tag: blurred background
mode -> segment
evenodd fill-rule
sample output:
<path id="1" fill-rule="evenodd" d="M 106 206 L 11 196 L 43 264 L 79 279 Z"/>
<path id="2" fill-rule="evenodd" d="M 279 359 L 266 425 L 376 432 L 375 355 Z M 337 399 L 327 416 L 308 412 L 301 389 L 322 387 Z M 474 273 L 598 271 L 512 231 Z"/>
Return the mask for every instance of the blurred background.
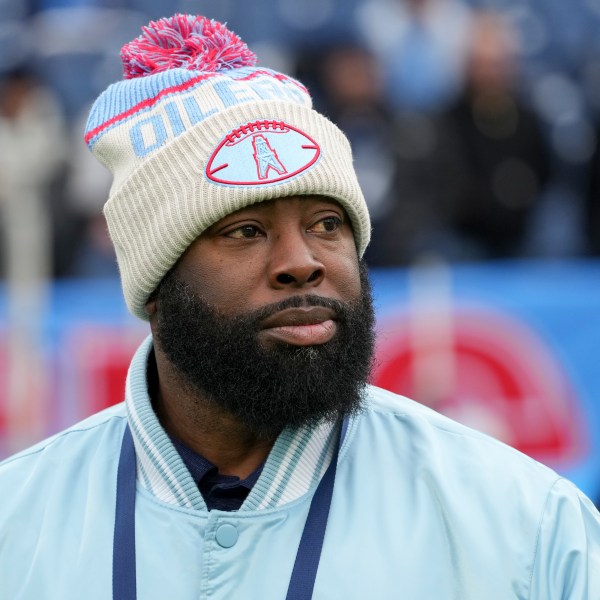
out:
<path id="1" fill-rule="evenodd" d="M 121 78 L 119 51 L 149 21 L 178 12 L 201 14 L 226 22 L 258 55 L 261 64 L 298 76 L 309 88 L 317 108 L 339 125 L 353 143 L 356 169 L 373 217 L 373 241 L 366 255 L 374 283 L 379 333 L 378 364 L 373 381 L 486 431 L 556 469 L 600 503 L 600 239 L 600 0 L 252 0 L 0 0 L 0 459 L 122 399 L 129 357 L 148 329 L 128 315 L 122 299 L 115 260 L 101 211 L 110 185 L 109 173 L 92 158 L 83 141 L 83 129 L 91 103 L 110 83 Z"/>

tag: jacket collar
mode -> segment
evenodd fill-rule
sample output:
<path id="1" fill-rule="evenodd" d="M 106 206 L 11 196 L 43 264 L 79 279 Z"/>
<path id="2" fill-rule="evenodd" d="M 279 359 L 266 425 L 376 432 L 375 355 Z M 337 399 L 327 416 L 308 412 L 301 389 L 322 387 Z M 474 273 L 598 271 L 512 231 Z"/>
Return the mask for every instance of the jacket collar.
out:
<path id="1" fill-rule="evenodd" d="M 148 336 L 142 343 L 133 357 L 127 377 L 126 390 L 126 404 L 128 420 L 136 448 L 138 481 L 161 501 L 181 507 L 206 511 L 207 507 L 195 483 L 170 439 L 160 424 L 152 407 L 148 390 L 147 371 L 148 358 L 152 348 L 152 337 Z M 241 507 L 240 511 L 258 510 L 277 507 L 288 503 L 302 496 L 317 485 L 329 464 L 333 454 L 337 428 L 328 423 L 310 428 L 286 429 L 280 434 L 273 447 L 264 466 L 261 475 Z"/>

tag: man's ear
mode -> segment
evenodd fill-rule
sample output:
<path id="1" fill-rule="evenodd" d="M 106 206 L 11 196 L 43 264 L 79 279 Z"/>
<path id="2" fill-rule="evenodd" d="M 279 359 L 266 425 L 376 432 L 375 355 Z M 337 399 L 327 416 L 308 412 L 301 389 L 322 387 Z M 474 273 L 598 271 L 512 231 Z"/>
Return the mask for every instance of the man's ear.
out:
<path id="1" fill-rule="evenodd" d="M 148 316 L 152 319 L 152 317 L 156 314 L 157 310 L 157 300 L 155 296 L 152 296 L 148 301 L 145 306 L 145 311 Z"/>

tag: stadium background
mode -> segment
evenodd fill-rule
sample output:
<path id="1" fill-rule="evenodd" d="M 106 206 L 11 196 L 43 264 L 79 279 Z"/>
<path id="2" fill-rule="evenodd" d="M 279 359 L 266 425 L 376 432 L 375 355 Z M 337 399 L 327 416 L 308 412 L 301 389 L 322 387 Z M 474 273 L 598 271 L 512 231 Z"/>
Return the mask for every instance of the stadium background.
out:
<path id="1" fill-rule="evenodd" d="M 82 143 L 82 130 L 90 103 L 111 82 L 121 77 L 118 51 L 147 21 L 178 12 L 200 13 L 224 21 L 256 51 L 263 65 L 298 74 L 312 91 L 317 106 L 343 127 L 354 142 L 357 169 L 374 217 L 374 245 L 367 256 L 374 282 L 380 344 L 374 381 L 497 436 L 570 477 L 596 501 L 600 501 L 600 203 L 598 182 L 600 91 L 600 0 L 502 0 L 482 2 L 453 0 L 230 0 L 165 2 L 152 0 L 0 0 L 0 199 L 2 278 L 0 290 L 0 457 L 8 455 L 120 399 L 129 357 L 147 329 L 126 313 L 101 212 L 110 181 Z M 499 147 L 494 141 L 508 136 L 496 130 L 483 147 L 490 162 L 446 164 L 472 131 L 457 119 L 458 106 L 471 105 L 475 76 L 480 87 L 487 85 L 533 133 Z M 467 195 L 464 181 L 481 180 L 480 194 L 497 194 L 500 208 L 465 225 L 454 209 Z"/>

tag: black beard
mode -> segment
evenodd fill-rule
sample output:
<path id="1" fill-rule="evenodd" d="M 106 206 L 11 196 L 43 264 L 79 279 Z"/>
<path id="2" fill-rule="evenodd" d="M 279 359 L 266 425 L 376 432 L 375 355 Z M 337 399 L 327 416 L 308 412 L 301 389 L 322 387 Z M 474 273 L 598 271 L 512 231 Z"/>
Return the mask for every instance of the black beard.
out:
<path id="1" fill-rule="evenodd" d="M 157 291 L 158 309 L 156 336 L 161 349 L 192 391 L 200 392 L 204 397 L 234 417 L 256 436 L 270 440 L 286 427 L 311 426 L 357 413 L 362 407 L 365 388 L 372 368 L 375 338 L 373 301 L 366 266 L 361 262 L 361 297 L 353 303 L 345 303 L 315 295 L 295 296 L 244 315 L 229 317 L 221 315 L 171 272 L 166 275 Z M 336 312 L 337 330 L 333 338 L 324 344 L 300 347 L 282 342 L 264 347 L 258 340 L 259 323 L 266 317 L 285 308 L 308 305 L 329 307 Z"/>

